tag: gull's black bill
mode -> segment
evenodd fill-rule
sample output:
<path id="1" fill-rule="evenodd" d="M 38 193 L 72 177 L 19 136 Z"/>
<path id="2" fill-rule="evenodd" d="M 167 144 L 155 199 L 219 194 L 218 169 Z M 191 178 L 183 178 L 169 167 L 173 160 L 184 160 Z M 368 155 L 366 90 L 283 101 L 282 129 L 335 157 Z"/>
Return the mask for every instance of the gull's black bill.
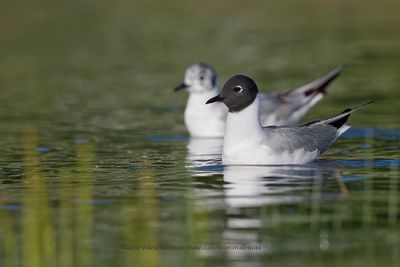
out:
<path id="1" fill-rule="evenodd" d="M 216 102 L 220 102 L 224 100 L 226 98 L 219 96 L 221 95 L 218 95 L 210 99 L 205 103 L 208 104 Z"/>
<path id="2" fill-rule="evenodd" d="M 178 91 L 184 89 L 188 87 L 189 86 L 184 83 L 182 83 L 173 89 L 175 90 L 173 91 Z"/>

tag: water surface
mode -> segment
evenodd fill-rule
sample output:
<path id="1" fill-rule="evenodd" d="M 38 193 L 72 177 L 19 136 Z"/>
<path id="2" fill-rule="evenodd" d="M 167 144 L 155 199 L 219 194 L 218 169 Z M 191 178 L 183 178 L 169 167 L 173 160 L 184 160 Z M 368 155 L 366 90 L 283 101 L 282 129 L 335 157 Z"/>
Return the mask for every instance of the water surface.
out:
<path id="1" fill-rule="evenodd" d="M 177 0 L 168 2 L 90 1 L 22 3 L 7 2 L 0 11 L 0 104 L 0 266 L 150 266 L 195 265 L 238 266 L 400 266 L 399 219 L 399 102 L 400 36 L 398 32 L 400 5 L 394 1 L 347 1 L 323 2 L 312 0 L 302 2 L 285 0 L 278 3 L 215 1 L 192 3 Z M 331 87 L 327 98 L 315 107 L 305 120 L 323 118 L 372 99 L 375 103 L 352 115 L 350 122 L 354 127 L 316 162 L 303 166 L 221 166 L 221 139 L 199 140 L 189 138 L 183 124 L 183 112 L 186 94 L 172 94 L 172 88 L 181 82 L 185 68 L 196 61 L 206 62 L 218 68 L 221 84 L 232 74 L 243 73 L 253 77 L 263 91 L 292 88 L 301 85 L 341 64 L 348 64 L 341 76 Z"/>

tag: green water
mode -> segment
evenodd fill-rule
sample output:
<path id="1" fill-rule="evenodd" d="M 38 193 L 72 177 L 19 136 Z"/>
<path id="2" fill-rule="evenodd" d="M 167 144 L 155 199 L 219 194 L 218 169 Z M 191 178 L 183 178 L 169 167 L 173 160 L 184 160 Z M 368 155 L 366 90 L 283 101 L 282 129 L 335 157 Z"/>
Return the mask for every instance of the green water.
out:
<path id="1" fill-rule="evenodd" d="M 396 1 L 281 1 L 274 3 L 263 1 L 141 1 L 113 1 L 3 1 L 0 15 L 0 266 L 262 266 L 400 266 L 399 190 L 400 164 L 399 158 L 400 42 L 400 4 Z M 354 127 L 315 163 L 300 167 L 221 167 L 218 141 L 189 140 L 182 122 L 186 94 L 172 94 L 172 88 L 182 81 L 185 68 L 197 61 L 209 63 L 219 71 L 221 84 L 232 74 L 243 73 L 255 78 L 262 91 L 294 88 L 341 64 L 348 66 L 330 88 L 330 93 L 304 120 L 322 118 L 372 99 L 377 101 L 351 117 L 350 122 Z"/>

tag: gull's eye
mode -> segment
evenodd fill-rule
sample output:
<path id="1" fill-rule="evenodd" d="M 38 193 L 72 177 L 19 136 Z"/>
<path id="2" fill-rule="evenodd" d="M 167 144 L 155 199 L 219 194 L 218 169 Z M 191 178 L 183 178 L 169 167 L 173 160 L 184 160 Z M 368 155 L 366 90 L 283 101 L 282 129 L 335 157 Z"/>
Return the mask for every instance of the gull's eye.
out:
<path id="1" fill-rule="evenodd" d="M 200 80 L 203 81 L 204 80 L 204 76 L 200 76 Z"/>
<path id="2" fill-rule="evenodd" d="M 239 93 L 243 91 L 243 88 L 239 86 L 237 86 L 233 88 L 233 91 L 237 93 Z"/>

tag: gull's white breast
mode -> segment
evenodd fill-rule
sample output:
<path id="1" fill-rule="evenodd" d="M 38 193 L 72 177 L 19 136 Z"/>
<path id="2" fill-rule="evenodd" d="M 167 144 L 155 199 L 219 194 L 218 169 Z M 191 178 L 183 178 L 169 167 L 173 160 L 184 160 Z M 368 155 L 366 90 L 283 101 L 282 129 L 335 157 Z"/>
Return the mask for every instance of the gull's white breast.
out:
<path id="1" fill-rule="evenodd" d="M 259 121 L 259 99 L 257 97 L 252 104 L 239 112 L 233 113 L 229 113 L 226 124 L 226 130 L 224 140 L 222 160 L 224 165 L 261 165 L 304 164 L 312 161 L 321 153 L 317 149 L 312 151 L 308 151 L 303 148 L 299 148 L 292 151 L 287 150 L 273 149 L 274 145 L 271 140 L 267 139 L 266 129 L 262 128 Z M 283 138 L 280 142 L 290 142 L 291 140 Z"/>
<path id="2" fill-rule="evenodd" d="M 187 129 L 192 137 L 208 138 L 217 137 L 223 137 L 225 129 L 225 120 L 227 112 L 226 107 L 221 103 L 216 103 L 212 105 L 207 105 L 205 104 L 207 100 L 216 95 L 215 91 L 208 93 L 200 93 L 202 94 L 194 93 L 190 94 L 187 103 L 184 114 L 184 119 Z"/>

